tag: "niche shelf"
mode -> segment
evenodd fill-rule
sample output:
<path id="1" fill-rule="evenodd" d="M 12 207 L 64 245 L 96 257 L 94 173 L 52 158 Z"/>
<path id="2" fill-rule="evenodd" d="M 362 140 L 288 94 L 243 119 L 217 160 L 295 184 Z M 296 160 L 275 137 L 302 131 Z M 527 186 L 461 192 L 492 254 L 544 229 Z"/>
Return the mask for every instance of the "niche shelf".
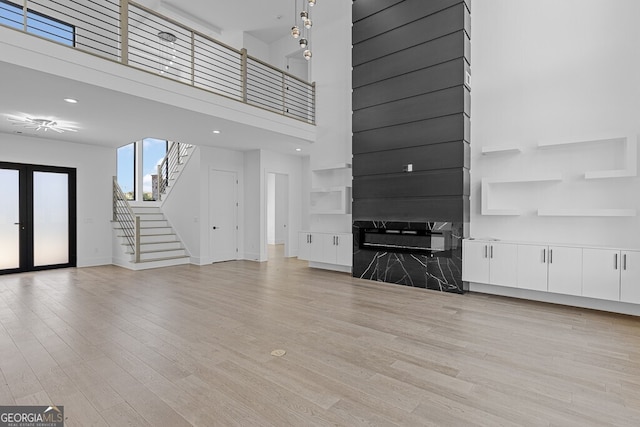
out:
<path id="1" fill-rule="evenodd" d="M 522 210 L 515 208 L 505 208 L 495 209 L 490 207 L 491 191 L 491 187 L 497 184 L 520 183 L 547 182 L 558 182 L 563 180 L 562 175 L 558 173 L 559 174 L 553 174 L 515 178 L 482 178 L 481 189 L 481 215 L 488 215 L 518 216 L 522 214 Z"/>
<path id="2" fill-rule="evenodd" d="M 346 215 L 351 213 L 351 195 L 352 191 L 351 178 L 351 163 L 338 163 L 319 167 L 312 170 L 312 188 L 310 192 L 310 214 L 332 214 L 330 215 L 342 214 Z"/>
<path id="3" fill-rule="evenodd" d="M 482 155 L 510 154 L 516 154 L 521 152 L 520 148 L 516 146 L 484 146 L 481 150 Z"/>
<path id="4" fill-rule="evenodd" d="M 550 209 L 538 209 L 538 216 L 560 216 L 583 217 L 633 217 L 637 216 L 637 211 L 634 209 L 559 209 L 554 208 Z"/>
<path id="5" fill-rule="evenodd" d="M 581 144 L 624 140 L 625 144 L 625 154 L 624 152 L 625 165 L 624 169 L 589 171 L 585 172 L 584 179 L 595 179 L 620 178 L 637 176 L 637 149 L 638 143 L 636 137 L 632 135 L 624 136 L 605 136 L 586 138 L 577 138 L 561 140 L 538 141 L 538 148 L 543 149 L 555 148 Z"/>

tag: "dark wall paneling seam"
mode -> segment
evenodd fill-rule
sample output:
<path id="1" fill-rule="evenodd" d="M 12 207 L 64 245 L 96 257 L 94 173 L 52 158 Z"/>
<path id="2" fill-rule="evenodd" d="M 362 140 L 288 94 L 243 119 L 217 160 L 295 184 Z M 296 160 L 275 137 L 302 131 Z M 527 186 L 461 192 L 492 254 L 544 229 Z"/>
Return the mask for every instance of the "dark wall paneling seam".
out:
<path id="1" fill-rule="evenodd" d="M 393 149 L 357 155 L 353 161 L 353 177 L 381 174 L 397 173 L 402 172 L 405 165 L 412 164 L 414 172 L 465 167 L 465 157 L 468 157 L 469 145 L 462 141 L 449 142 L 401 149 Z"/>
<path id="2" fill-rule="evenodd" d="M 458 85 L 464 80 L 464 74 L 468 66 L 463 58 L 459 58 L 444 63 L 438 64 L 428 68 L 422 69 L 354 89 L 353 94 L 353 111 L 375 105 L 423 94 Z"/>
<path id="3" fill-rule="evenodd" d="M 354 156 L 365 153 L 385 150 L 398 149 L 445 142 L 463 140 L 468 142 L 470 138 L 470 119 L 465 113 L 460 113 L 426 120 L 376 129 L 353 133 L 353 152 Z"/>
<path id="4" fill-rule="evenodd" d="M 439 12 L 457 4 L 463 3 L 462 0 L 433 0 L 429 1 L 421 0 L 405 0 L 395 7 L 386 9 L 357 21 L 353 25 L 353 44 L 356 44 L 381 34 L 395 29 Z"/>
<path id="5" fill-rule="evenodd" d="M 426 43 L 412 47 L 360 65 L 353 68 L 353 87 L 355 88 L 373 83 L 424 68 L 463 57 L 465 50 L 465 40 L 469 41 L 462 30 Z"/>
<path id="6" fill-rule="evenodd" d="M 455 87 L 371 107 L 353 112 L 353 132 L 357 132 L 389 126 L 417 121 L 459 113 L 469 114 L 470 104 L 468 100 L 468 91 L 462 86 Z"/>
<path id="7" fill-rule="evenodd" d="M 360 0 L 362 1 L 354 0 L 352 7 L 352 18 L 353 22 L 366 18 L 366 17 L 377 13 L 388 8 L 404 1 L 405 0 Z"/>
<path id="8" fill-rule="evenodd" d="M 386 221 L 424 221 L 463 222 L 469 222 L 469 197 L 461 196 L 420 198 L 386 199 L 354 199 L 353 204 L 353 221 L 375 220 L 379 222 L 382 218 Z"/>
<path id="9" fill-rule="evenodd" d="M 354 45 L 352 63 L 354 67 L 362 64 L 417 45 L 427 43 L 452 33 L 464 30 L 464 21 L 453 19 L 464 12 L 465 6 L 460 4 L 406 25 Z"/>
<path id="10" fill-rule="evenodd" d="M 469 195 L 468 181 L 469 171 L 465 169 L 448 169 L 444 170 L 387 175 L 378 175 L 354 178 L 353 200 L 376 198 L 387 198 L 391 199 L 413 197 L 452 196 Z"/>

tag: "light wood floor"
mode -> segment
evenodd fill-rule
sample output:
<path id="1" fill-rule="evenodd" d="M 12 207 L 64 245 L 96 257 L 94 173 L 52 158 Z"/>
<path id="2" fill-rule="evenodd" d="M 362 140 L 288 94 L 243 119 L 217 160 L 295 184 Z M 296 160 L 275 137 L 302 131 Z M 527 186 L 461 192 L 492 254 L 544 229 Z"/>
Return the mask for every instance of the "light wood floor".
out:
<path id="1" fill-rule="evenodd" d="M 452 295 L 354 279 L 345 274 L 310 269 L 298 259 L 272 259 L 269 263 L 231 262 L 202 267 L 182 266 L 139 272 L 111 266 L 0 276 L 0 404 L 64 404 L 67 426 L 111 425 L 154 426 L 267 426 L 358 425 L 447 426 L 501 425 L 549 426 L 640 426 L 640 318 L 474 294 Z M 273 349 L 286 349 L 284 357 L 270 356 Z"/>

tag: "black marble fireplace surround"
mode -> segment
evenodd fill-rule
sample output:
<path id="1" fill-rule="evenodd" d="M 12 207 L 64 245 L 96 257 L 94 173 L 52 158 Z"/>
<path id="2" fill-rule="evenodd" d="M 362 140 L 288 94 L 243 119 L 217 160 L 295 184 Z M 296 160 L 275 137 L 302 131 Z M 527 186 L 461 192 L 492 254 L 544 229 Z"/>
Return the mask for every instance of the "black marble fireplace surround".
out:
<path id="1" fill-rule="evenodd" d="M 353 221 L 354 252 L 353 275 L 355 277 L 447 292 L 461 293 L 465 291 L 462 280 L 462 248 L 463 224 L 447 222 L 397 222 L 375 221 Z"/>

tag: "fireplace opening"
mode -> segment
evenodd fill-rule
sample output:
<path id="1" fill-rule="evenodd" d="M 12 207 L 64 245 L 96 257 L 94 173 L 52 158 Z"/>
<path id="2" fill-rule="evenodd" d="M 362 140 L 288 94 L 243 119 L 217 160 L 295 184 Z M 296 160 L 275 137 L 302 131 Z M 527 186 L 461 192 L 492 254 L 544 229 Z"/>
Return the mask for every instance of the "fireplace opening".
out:
<path id="1" fill-rule="evenodd" d="M 447 230 L 409 229 L 369 228 L 360 228 L 359 245 L 360 249 L 365 249 L 379 251 L 411 253 L 426 255 L 433 257 L 451 257 L 451 232 Z"/>

